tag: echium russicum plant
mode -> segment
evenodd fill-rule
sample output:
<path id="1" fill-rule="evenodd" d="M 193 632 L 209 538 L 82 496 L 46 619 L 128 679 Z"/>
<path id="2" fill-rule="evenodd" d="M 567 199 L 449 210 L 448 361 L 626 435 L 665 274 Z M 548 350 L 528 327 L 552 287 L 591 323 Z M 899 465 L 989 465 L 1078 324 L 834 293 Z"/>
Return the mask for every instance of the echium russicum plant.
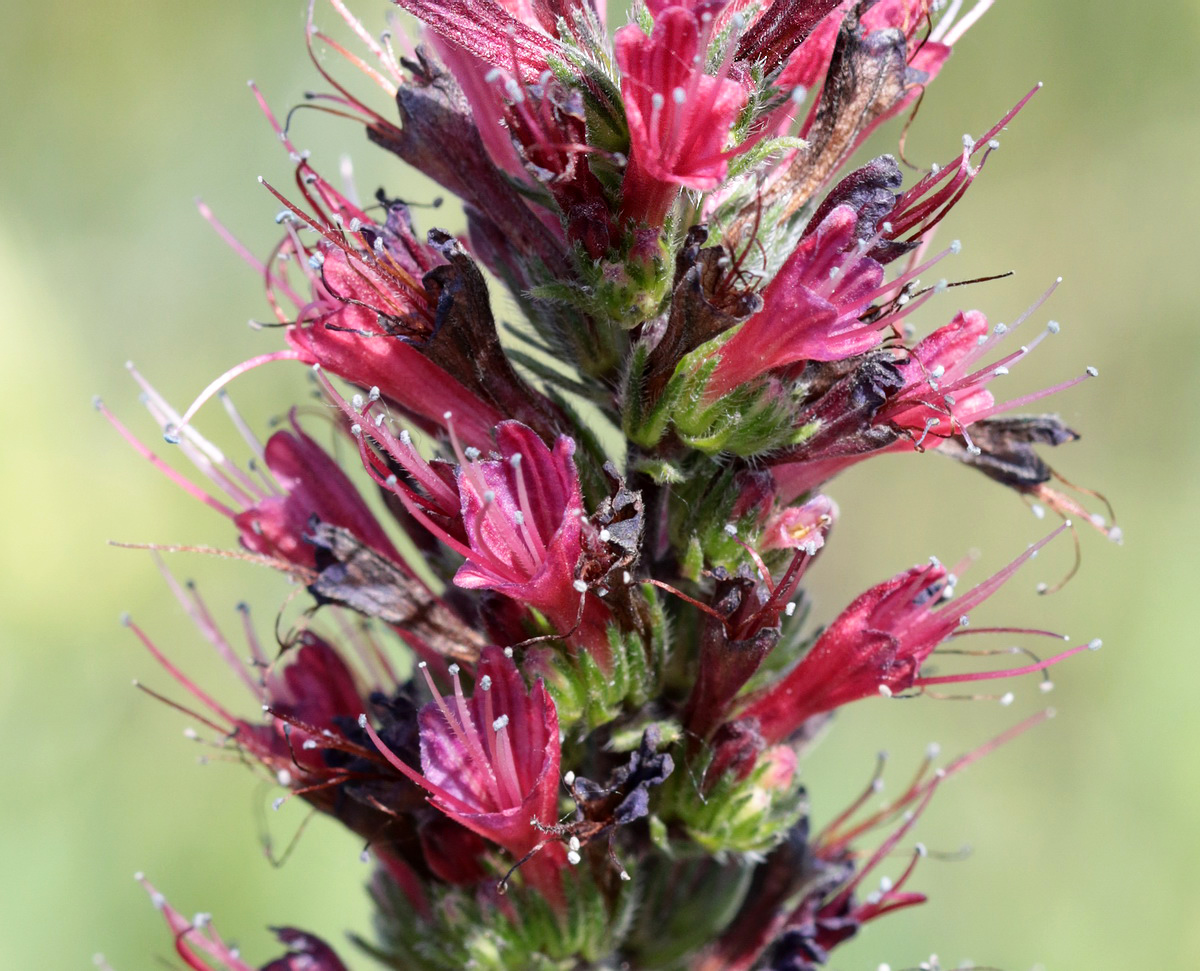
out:
<path id="1" fill-rule="evenodd" d="M 616 26 L 598 0 L 397 0 L 410 20 L 377 39 L 337 0 L 331 0 L 361 46 L 344 47 L 309 21 L 308 44 L 328 89 L 310 103 L 364 124 L 370 140 L 459 197 L 468 228 L 454 236 L 382 189 L 365 205 L 351 186 L 331 183 L 254 92 L 296 166 L 294 187 L 264 186 L 280 204 L 278 245 L 261 263 L 205 210 L 220 232 L 262 275 L 278 328 L 262 330 L 263 353 L 232 368 L 181 414 L 135 370 L 145 402 L 164 435 L 196 468 L 185 475 L 99 407 L 141 455 L 232 525 L 244 557 L 285 572 L 308 602 L 301 619 L 276 625 L 276 644 L 258 639 L 246 608 L 235 639 L 193 587 L 163 573 L 182 606 L 252 697 L 239 705 L 190 679 L 151 633 L 127 623 L 184 694 L 201 736 L 261 768 L 282 792 L 347 826 L 372 860 L 377 934 L 357 947 L 396 969 L 814 969 L 877 917 L 924 902 L 910 831 L 944 779 L 1051 713 L 1045 710 L 940 769 L 931 751 L 908 789 L 881 804 L 878 774 L 853 806 L 810 816 L 798 762 L 838 709 L 862 700 L 945 693 L 947 685 L 1038 674 L 1098 640 L 1035 655 L 1027 648 L 971 649 L 965 635 L 1058 636 L 1015 626 L 967 627 L 973 611 L 1074 518 L 1118 539 L 1112 520 L 1088 511 L 1036 450 L 1078 437 L 1053 414 L 1012 414 L 1095 373 L 1001 403 L 992 386 L 1058 327 L 1013 339 L 1053 289 L 1009 327 L 957 306 L 945 266 L 960 244 L 934 245 L 934 231 L 979 175 L 1003 131 L 1038 89 L 987 107 L 983 134 L 947 146 L 945 164 L 907 172 L 892 154 L 847 164 L 880 126 L 898 135 L 960 39 L 989 5 L 903 0 L 639 0 Z M 843 469 L 882 454 L 934 452 L 975 469 L 1065 522 L 961 596 L 955 574 L 935 559 L 890 576 L 814 626 L 801 590 L 839 516 L 831 482 Z M 226 385 L 272 360 L 309 370 L 326 419 L 293 407 L 264 444 L 232 405 Z M 250 971 L 204 917 L 186 919 L 147 883 L 188 968 Z M 263 968 L 341 971 L 331 946 L 304 931 L 279 930 L 286 953 Z M 219 395 L 250 453 L 240 464 L 200 434 L 200 408 Z M 375 103 L 350 92 L 355 70 L 387 93 Z M 955 674 L 932 664 L 940 653 L 968 658 Z M 1024 654 L 1008 668 L 978 658 Z"/>

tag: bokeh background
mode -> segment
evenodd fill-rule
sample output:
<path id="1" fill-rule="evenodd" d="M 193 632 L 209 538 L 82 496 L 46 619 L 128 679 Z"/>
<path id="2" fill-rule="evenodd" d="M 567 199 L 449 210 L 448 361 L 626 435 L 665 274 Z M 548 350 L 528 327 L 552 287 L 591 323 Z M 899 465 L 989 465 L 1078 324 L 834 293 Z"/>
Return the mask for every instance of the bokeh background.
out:
<path id="1" fill-rule="evenodd" d="M 52 0 L 6 5 L 0 17 L 0 344 L 4 435 L 0 456 L 0 735 L 5 753 L 0 811 L 0 968 L 87 968 L 98 950 L 120 971 L 163 966 L 170 938 L 131 875 L 144 869 L 183 911 L 208 910 L 255 964 L 272 956 L 264 925 L 294 923 L 330 937 L 368 925 L 359 845 L 317 819 L 282 868 L 261 852 L 264 831 L 280 847 L 304 820 L 299 805 L 270 812 L 272 793 L 235 764 L 197 764 L 202 751 L 180 734 L 187 721 L 131 688 L 133 676 L 164 688 L 169 682 L 117 620 L 127 609 L 197 678 L 229 700 L 239 696 L 167 593 L 147 554 L 108 547 L 107 539 L 230 545 L 229 529 L 140 461 L 90 407 L 95 392 L 152 442 L 157 440 L 122 365 L 129 358 L 181 405 L 225 367 L 276 345 L 278 334 L 247 329 L 246 319 L 267 314 L 257 280 L 198 218 L 191 198 L 199 193 L 260 253 L 275 240 L 274 205 L 254 176 L 286 181 L 290 167 L 241 82 L 252 75 L 282 109 L 318 82 L 302 48 L 302 0 L 259 3 L 123 0 L 103 5 Z M 1059 319 L 1063 331 L 1009 377 L 1014 395 L 1097 366 L 1101 375 L 1055 402 L 1085 437 L 1052 457 L 1063 475 L 1109 494 L 1127 536 L 1123 548 L 1084 533 L 1082 570 L 1058 595 L 1037 597 L 1034 583 L 1059 579 L 1073 558 L 1065 538 L 1024 571 L 976 620 L 1047 625 L 1106 645 L 1054 671 L 1057 691 L 1044 698 L 1032 678 L 1015 684 L 1016 703 L 868 702 L 847 711 L 806 767 L 817 821 L 834 814 L 865 781 L 880 743 L 890 750 L 897 787 L 933 740 L 953 756 L 1052 701 L 1059 716 L 945 785 L 915 836 L 939 852 L 973 848 L 967 860 L 927 860 L 915 879 L 933 903 L 881 922 L 835 957 L 838 969 L 913 966 L 934 950 L 948 966 L 966 958 L 1010 970 L 1200 968 L 1200 684 L 1198 520 L 1196 226 L 1200 208 L 1200 5 L 1176 0 L 1141 7 L 1003 0 L 968 35 L 929 94 L 908 145 L 921 164 L 949 159 L 964 132 L 981 132 L 1037 79 L 1046 82 L 943 232 L 965 242 L 956 277 L 1014 269 L 1016 277 L 954 293 L 920 321 L 931 328 L 963 301 L 1010 322 L 1058 274 L 1066 281 L 1037 320 Z M 844 516 L 814 577 L 817 617 L 827 618 L 861 588 L 933 553 L 948 561 L 979 549 L 978 579 L 1047 530 L 1010 492 L 932 455 L 875 460 L 835 485 Z M 328 171 L 351 152 L 361 186 L 428 200 L 435 192 L 372 149 L 351 123 L 312 114 L 297 118 L 296 136 Z M 197 577 L 214 611 L 233 628 L 235 602 L 251 600 L 266 631 L 288 590 L 277 578 L 248 565 L 183 556 L 171 560 L 179 575 Z M 236 401 L 259 428 L 310 391 L 301 368 L 273 364 L 234 386 Z M 212 407 L 199 426 L 220 436 L 225 419 Z M 360 0 L 374 28 L 383 14 Z"/>

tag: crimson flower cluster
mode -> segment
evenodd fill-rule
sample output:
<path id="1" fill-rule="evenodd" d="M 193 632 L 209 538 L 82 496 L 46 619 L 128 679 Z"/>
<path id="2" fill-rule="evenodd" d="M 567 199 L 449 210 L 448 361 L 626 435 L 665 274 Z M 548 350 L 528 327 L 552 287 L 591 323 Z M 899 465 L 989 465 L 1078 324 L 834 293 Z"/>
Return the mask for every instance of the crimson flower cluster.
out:
<path id="1" fill-rule="evenodd" d="M 279 245 L 260 262 L 203 206 L 218 232 L 261 274 L 278 327 L 262 329 L 264 351 L 218 378 L 182 413 L 130 366 L 164 440 L 195 467 L 182 472 L 97 401 L 97 407 L 143 458 L 230 523 L 242 557 L 280 570 L 299 586 L 308 609 L 282 611 L 269 644 L 244 606 L 236 639 L 195 589 L 160 566 L 175 597 L 253 700 L 240 708 L 193 681 L 148 631 L 126 622 L 175 683 L 202 739 L 238 753 L 282 790 L 275 808 L 297 799 L 348 827 L 373 861 L 378 938 L 358 944 L 387 966 L 406 969 L 656 969 L 810 971 L 875 918 L 925 901 L 909 884 L 923 849 L 870 893 L 943 779 L 1049 715 L 1038 712 L 987 746 L 936 769 L 932 752 L 901 797 L 872 809 L 879 776 L 857 802 L 817 827 L 797 770 L 819 729 L 855 701 L 939 693 L 947 685 L 1039 674 L 1098 640 L 1039 657 L 1026 647 L 966 649 L 965 635 L 1055 639 L 1049 631 L 968 625 L 971 614 L 1074 518 L 1118 539 L 1112 520 L 1088 511 L 1036 450 L 1078 438 L 1056 415 L 1011 412 L 1096 374 L 1090 369 L 1053 387 L 999 402 L 992 388 L 1059 325 L 1014 346 L 1007 336 L 1040 311 L 1053 286 L 1013 325 L 992 324 L 941 277 L 960 245 L 934 246 L 934 236 L 1037 87 L 941 163 L 910 177 L 889 153 L 847 171 L 855 150 L 910 118 L 957 42 L 989 6 L 912 0 L 643 0 L 617 25 L 599 0 L 396 0 L 416 30 L 374 37 L 338 0 L 330 2 L 352 42 L 308 24 L 308 48 L 329 89 L 308 103 L 362 123 L 369 138 L 459 199 L 466 231 L 417 226 L 410 206 L 380 190 L 371 203 L 328 180 L 254 91 L 295 165 L 295 187 L 264 186 L 281 208 Z M 834 534 L 836 474 L 880 454 L 932 452 L 974 468 L 1065 523 L 966 594 L 936 558 L 881 581 L 812 631 L 802 584 Z M 227 385 L 269 361 L 308 371 L 323 406 L 289 409 L 264 444 L 231 402 Z M 250 971 L 203 915 L 189 921 L 146 883 L 188 968 Z M 280 929 L 287 952 L 263 971 L 344 971 L 343 957 L 310 933 Z M 219 396 L 249 455 L 239 463 L 199 430 Z M 1011 667 L 934 668 L 940 656 L 1025 655 Z M 356 70 L 394 103 L 353 94 Z"/>

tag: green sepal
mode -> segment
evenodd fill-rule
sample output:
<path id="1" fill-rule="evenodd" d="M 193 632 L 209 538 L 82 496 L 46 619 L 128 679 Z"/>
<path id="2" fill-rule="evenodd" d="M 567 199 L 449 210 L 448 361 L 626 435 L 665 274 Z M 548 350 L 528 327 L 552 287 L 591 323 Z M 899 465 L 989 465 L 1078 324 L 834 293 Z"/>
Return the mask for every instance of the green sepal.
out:
<path id="1" fill-rule="evenodd" d="M 567 734 L 585 735 L 600 726 L 611 723 L 628 710 L 636 710 L 658 693 L 667 647 L 665 618 L 652 585 L 644 584 L 641 589 L 646 601 L 649 620 L 648 644 L 638 632 L 622 632 L 615 624 L 608 627 L 607 634 L 611 657 L 611 669 L 607 674 L 587 651 L 572 656 L 560 651 L 547 655 L 538 668 L 555 703 L 561 728 Z"/>
<path id="2" fill-rule="evenodd" d="M 783 136 L 778 138 L 766 139 L 747 151 L 735 157 L 728 166 L 727 179 L 731 180 L 752 171 L 757 167 L 771 159 L 802 147 L 807 143 L 802 139 L 790 136 Z"/>
<path id="3" fill-rule="evenodd" d="M 669 427 L 673 408 L 683 387 L 683 383 L 673 378 L 650 408 L 646 409 L 644 400 L 645 374 L 651 349 L 645 342 L 640 342 L 634 346 L 626 372 L 621 398 L 623 405 L 622 428 L 627 439 L 645 449 L 651 449 L 660 442 Z"/>
<path id="4" fill-rule="evenodd" d="M 600 962 L 612 952 L 627 921 L 624 907 L 617 905 L 618 922 L 592 877 L 585 870 L 564 870 L 565 909 L 559 914 L 538 891 L 518 886 L 510 887 L 507 896 L 512 906 L 497 907 L 487 902 L 487 896 L 465 888 L 431 887 L 428 916 L 417 915 L 394 883 L 381 873 L 371 890 L 377 907 L 378 945 L 357 938 L 356 942 L 386 966 L 407 971 L 539 971 L 568 971 Z"/>
<path id="5" fill-rule="evenodd" d="M 667 719 L 643 717 L 633 719 L 613 730 L 605 747 L 614 752 L 630 752 L 639 747 L 646 731 L 652 729 L 656 730 L 659 740 L 659 748 L 669 747 L 682 737 L 683 729 L 679 722 L 673 719 Z"/>
<path id="6" fill-rule="evenodd" d="M 705 560 L 703 547 L 698 536 L 694 534 L 688 538 L 680 566 L 680 571 L 683 576 L 694 582 L 698 582 L 705 567 Z"/>
<path id="7" fill-rule="evenodd" d="M 686 473 L 680 466 L 664 459 L 650 458 L 643 458 L 633 463 L 631 471 L 643 473 L 648 476 L 658 485 L 678 485 L 686 481 Z"/>
<path id="8" fill-rule="evenodd" d="M 713 399 L 707 394 L 707 388 L 720 360 L 720 348 L 731 336 L 732 330 L 705 344 L 680 360 L 661 400 L 671 409 L 670 420 L 678 436 L 685 444 L 706 454 L 727 452 L 743 456 L 753 456 L 774 450 L 788 443 L 793 433 L 792 423 L 793 405 L 788 397 L 766 383 L 759 382 L 740 387 L 719 398 Z"/>
<path id="9" fill-rule="evenodd" d="M 698 781 L 703 778 L 707 760 L 675 775 L 686 780 L 671 787 L 670 815 L 681 823 L 688 838 L 710 853 L 764 853 L 774 847 L 805 814 L 807 806 L 797 773 L 783 786 L 766 784 L 768 775 L 774 767 L 770 761 L 761 757 L 759 763 L 744 780 L 737 782 L 727 773 L 706 793 L 699 792 Z M 663 815 L 669 815 L 664 806 Z"/>

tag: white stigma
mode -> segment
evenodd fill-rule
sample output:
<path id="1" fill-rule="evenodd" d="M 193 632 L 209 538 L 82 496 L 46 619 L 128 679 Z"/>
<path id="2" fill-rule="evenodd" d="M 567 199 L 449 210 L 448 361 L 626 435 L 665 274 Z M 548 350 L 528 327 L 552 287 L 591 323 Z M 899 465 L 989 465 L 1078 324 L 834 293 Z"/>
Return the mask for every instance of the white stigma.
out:
<path id="1" fill-rule="evenodd" d="M 489 675 L 484 675 L 479 682 L 479 688 L 483 691 L 490 691 L 492 684 L 492 680 Z"/>
<path id="2" fill-rule="evenodd" d="M 885 684 L 880 684 L 878 687 L 878 693 L 885 698 L 889 698 L 893 696 L 893 691 Z"/>
<path id="3" fill-rule="evenodd" d="M 509 716 L 505 714 L 500 716 L 493 721 L 492 726 L 494 731 L 498 732 L 506 728 L 509 723 Z"/>

